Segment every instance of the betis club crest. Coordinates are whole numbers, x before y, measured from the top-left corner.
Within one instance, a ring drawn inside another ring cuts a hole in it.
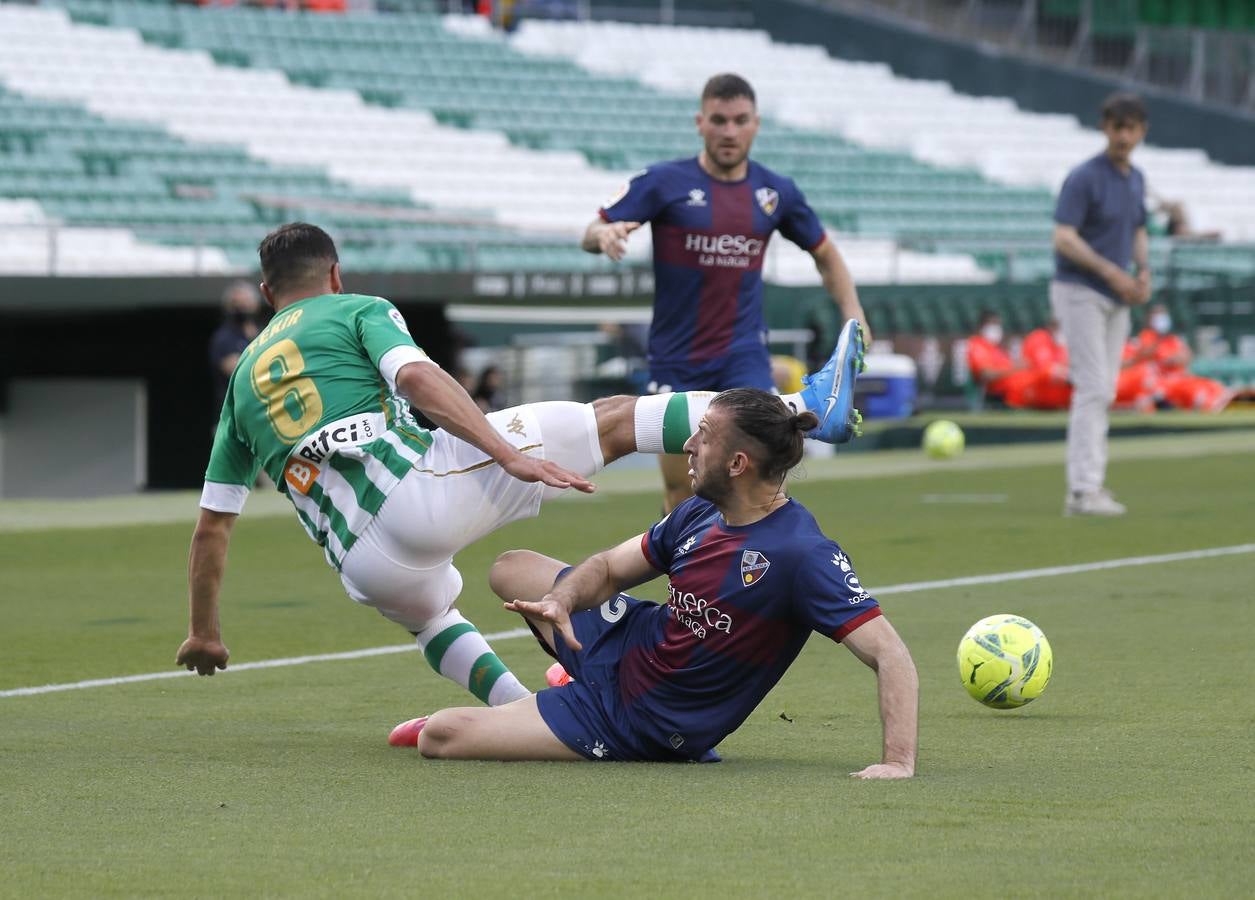
[[[740,568],[743,585],[750,586],[758,582],[765,575],[771,564],[765,556],[757,551],[745,550],[742,555]]]
[[[755,190],[755,197],[758,204],[765,215],[771,216],[777,208],[778,202],[778,194],[776,190],[766,187]]]

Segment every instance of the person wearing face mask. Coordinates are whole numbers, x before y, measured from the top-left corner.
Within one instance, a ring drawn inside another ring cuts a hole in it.
[[[237,280],[228,285],[222,296],[223,319],[210,338],[208,356],[214,389],[212,413],[216,424],[218,414],[222,407],[230,378],[242,352],[259,332],[264,322],[261,309],[261,298],[257,288],[247,281]]]
[[[966,350],[968,366],[973,378],[982,385],[986,395],[1013,408],[1050,409],[1065,409],[1071,391],[1065,380],[1058,378],[1052,370],[1017,364],[1002,346],[1004,334],[1000,316],[989,310],[981,312],[977,333],[968,338]]]
[[[1128,353],[1135,365],[1139,365],[1150,371],[1155,397],[1171,407],[1212,412],[1218,412],[1224,409],[1235,393],[1220,382],[1191,374],[1188,368],[1192,358],[1191,350],[1182,338],[1172,333],[1172,319],[1167,307],[1162,304],[1155,304],[1149,307],[1145,327],[1130,343]]]
[[[1115,399],[1123,346],[1130,332],[1130,307],[1147,303],[1151,295],[1144,176],[1131,162],[1131,153],[1147,134],[1148,120],[1143,100],[1133,94],[1114,94],[1103,103],[1100,124],[1108,145],[1103,151],[1071,170],[1060,190],[1054,217],[1055,276],[1050,285],[1050,304],[1066,335],[1070,357],[1070,381],[1075,388],[1068,421],[1065,515],[1122,516],[1127,510],[1105,487],[1109,409]]]

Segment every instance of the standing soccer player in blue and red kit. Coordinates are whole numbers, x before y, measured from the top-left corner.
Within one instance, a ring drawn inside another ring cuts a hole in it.
[[[719,74],[706,83],[695,123],[705,145],[697,157],[658,163],[635,175],[587,228],[581,245],[586,251],[623,259],[628,235],[648,220],[652,227],[655,295],[648,350],[651,391],[722,390],[739,387],[773,388],[763,311],[762,267],[768,242],[776,230],[813,256],[824,285],[840,310],[841,321],[853,318],[862,322],[864,343],[870,344],[871,335],[852,279],[839,252],[793,181],[749,160],[749,152],[760,122],[751,85],[736,74]],[[660,457],[665,489],[666,511],[692,494],[682,456]]]
[[[424,756],[474,759],[714,761],[714,747],[743,722],[787,670],[813,630],[844,644],[877,674],[883,734],[882,761],[852,773],[861,778],[911,778],[916,765],[918,680],[909,652],[858,579],[845,552],[822,533],[812,515],[783,492],[786,472],[802,458],[802,434],[816,424],[813,413],[792,414],[774,395],[743,388],[715,396],[685,449],[696,494],[648,531],[567,571],[564,563],[530,551],[513,551],[500,557],[492,570],[492,585],[512,609],[524,615],[544,645],[575,680],[501,707],[447,709],[409,724]],[[664,573],[670,575],[667,603],[641,601],[619,592]]]

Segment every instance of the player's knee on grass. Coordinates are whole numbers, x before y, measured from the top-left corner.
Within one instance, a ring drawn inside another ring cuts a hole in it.
[[[418,750],[426,758],[448,758],[452,756],[452,750],[455,748],[459,731],[459,715],[457,710],[445,709],[431,715],[419,736]]]

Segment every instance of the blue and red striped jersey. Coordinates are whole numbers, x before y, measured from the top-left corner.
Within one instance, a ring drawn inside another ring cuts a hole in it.
[[[650,222],[652,230],[655,297],[648,352],[651,365],[680,365],[703,362],[766,343],[766,330],[763,312],[762,264],[770,237],[777,230],[802,249],[813,250],[825,240],[825,231],[794,182],[750,160],[746,179],[733,182],[718,181],[706,173],[695,158],[658,163],[635,175],[613,200],[598,211],[604,220]]]
[[[814,630],[838,642],[862,624],[882,614],[877,603],[861,585],[849,559],[838,544],[823,534],[811,513],[793,499],[763,519],[747,526],[729,526],[713,503],[696,497],[687,500],[643,536],[642,551],[652,567],[669,574],[669,598],[640,625],[645,630],[621,660],[618,670],[620,698],[633,727],[678,750],[711,748],[738,727],[783,675]]]

